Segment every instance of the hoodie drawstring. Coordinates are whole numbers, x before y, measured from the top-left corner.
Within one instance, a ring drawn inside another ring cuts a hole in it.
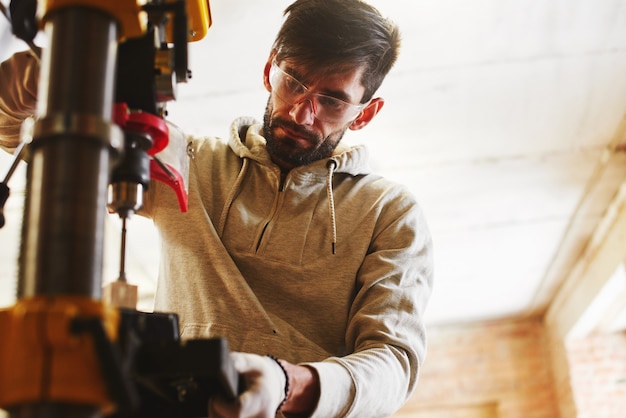
[[[333,235],[332,240],[332,255],[336,254],[337,232],[336,223],[336,219],[333,190],[332,183],[334,171],[337,165],[337,161],[330,159],[327,164],[328,171],[327,180],[327,184],[326,186],[329,204],[329,209],[331,217],[331,223]]]
[[[242,183],[248,168],[249,162],[249,158],[243,158],[242,166],[233,186],[225,202],[220,218],[218,225],[217,232],[219,237],[222,237],[223,231],[225,227],[226,219],[231,206],[236,196],[239,192]]]

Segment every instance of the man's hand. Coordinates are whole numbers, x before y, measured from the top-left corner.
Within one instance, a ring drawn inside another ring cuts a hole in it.
[[[232,352],[231,356],[236,370],[243,376],[246,385],[245,390],[235,401],[231,402],[219,397],[212,398],[209,402],[209,417],[214,418],[248,417],[263,418],[273,418],[285,398],[285,389],[287,381],[286,374],[276,361],[269,357],[246,353]]]
[[[39,61],[34,52],[30,51],[16,53],[10,58],[0,64],[0,79],[2,83],[0,87],[0,148],[10,152],[19,144],[22,121],[28,117],[33,116],[36,112],[39,71]]]

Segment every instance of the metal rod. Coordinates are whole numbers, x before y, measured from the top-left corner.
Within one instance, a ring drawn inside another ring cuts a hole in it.
[[[7,184],[17,167],[21,160],[21,157],[25,144],[24,142],[20,142],[14,152],[14,159],[11,164],[7,173],[2,183],[3,183]]]
[[[126,277],[125,268],[126,245],[127,229],[126,227],[127,217],[123,215],[122,220],[121,243],[120,266],[120,271],[118,281],[125,282],[127,281]]]

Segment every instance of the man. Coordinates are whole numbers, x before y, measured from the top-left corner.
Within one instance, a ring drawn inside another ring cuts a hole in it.
[[[285,10],[286,17],[273,46],[264,69],[264,85],[270,94],[262,124],[245,117],[233,122],[229,142],[209,137],[187,137],[189,159],[189,211],[181,215],[175,195],[159,182],[152,185],[144,210],[160,231],[162,250],[155,310],[179,313],[183,338],[225,337],[228,341],[237,370],[245,376],[248,389],[233,403],[215,398],[209,404],[210,417],[296,415],[320,417],[374,417],[390,415],[403,405],[415,388],[425,353],[423,314],[432,286],[432,242],[420,208],[405,188],[370,172],[365,147],[348,147],[340,142],[345,131],[363,129],[383,107],[384,100],[373,96],[393,65],[399,52],[399,30],[370,6],[358,0],[298,0]],[[19,103],[25,93],[0,102],[0,122],[23,118]],[[0,137],[6,147],[11,139],[10,129],[1,129]]]

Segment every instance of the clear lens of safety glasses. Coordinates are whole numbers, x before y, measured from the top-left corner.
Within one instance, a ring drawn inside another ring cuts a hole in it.
[[[272,88],[279,98],[290,105],[294,105],[308,99],[312,104],[314,114],[316,118],[322,121],[333,123],[346,122],[357,117],[359,113],[367,104],[352,104],[331,96],[309,92],[306,86],[290,75],[285,72],[274,62],[271,67],[269,80]]]

